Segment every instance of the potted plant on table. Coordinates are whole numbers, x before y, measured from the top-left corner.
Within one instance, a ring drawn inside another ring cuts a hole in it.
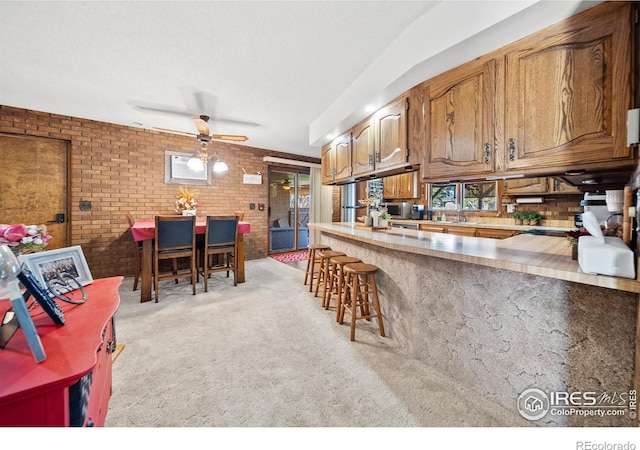
[[[542,217],[538,213],[532,212],[534,213],[526,213],[526,220],[530,221],[529,222],[529,225],[537,225],[539,221],[540,221]]]
[[[525,213],[519,212],[521,213],[517,213],[513,214],[512,218],[514,219],[516,225],[522,225],[523,223],[523,221],[526,215],[526,213]]]
[[[389,221],[391,218],[391,216],[386,209],[382,209],[378,218],[378,227],[383,228],[385,228],[389,226]]]
[[[567,239],[572,246],[572,260],[578,260],[578,241],[581,236],[588,236],[591,234],[583,227],[581,227],[577,230],[565,232]]]

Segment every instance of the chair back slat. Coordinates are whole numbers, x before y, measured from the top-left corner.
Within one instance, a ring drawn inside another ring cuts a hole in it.
[[[236,216],[207,216],[206,239],[208,246],[234,246],[237,239],[239,216],[235,215]]]
[[[171,250],[194,247],[195,243],[195,216],[156,216],[156,222],[155,235],[156,245],[159,251],[167,250]]]
[[[135,223],[135,219],[131,213],[127,213],[125,214],[129,227],[131,228]]]

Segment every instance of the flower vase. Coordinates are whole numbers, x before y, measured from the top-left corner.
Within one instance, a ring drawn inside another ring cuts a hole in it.
[[[378,219],[378,228],[387,228],[388,226],[388,220],[386,219]]]
[[[182,211],[182,216],[195,216],[196,214],[196,209],[192,209],[188,210],[184,209]]]

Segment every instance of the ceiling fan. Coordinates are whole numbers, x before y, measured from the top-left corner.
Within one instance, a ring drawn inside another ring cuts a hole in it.
[[[226,134],[210,134],[210,128],[208,123],[210,119],[210,117],[206,115],[200,115],[199,118],[193,119],[198,133],[192,133],[169,129],[153,127],[154,129],[171,133],[190,136],[196,136],[197,140],[203,145],[207,145],[213,140],[239,142],[243,142],[249,139],[247,136]]]

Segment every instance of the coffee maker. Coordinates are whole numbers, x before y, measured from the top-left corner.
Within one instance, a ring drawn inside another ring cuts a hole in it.
[[[416,204],[412,205],[412,219],[415,220],[423,220],[424,216],[424,205],[420,204]]]

